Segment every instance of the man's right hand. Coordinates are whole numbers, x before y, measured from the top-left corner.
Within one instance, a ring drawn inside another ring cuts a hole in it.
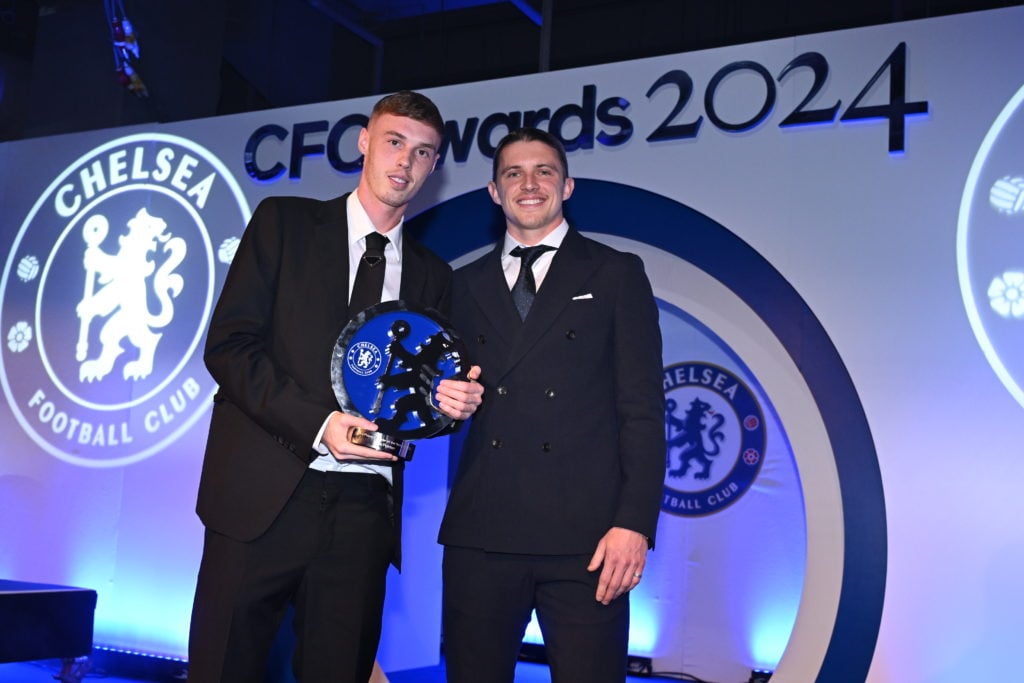
[[[358,445],[351,442],[351,436],[354,429],[359,428],[369,431],[377,431],[377,425],[367,419],[337,411],[330,414],[321,442],[336,459],[340,461],[356,459],[373,459],[385,462],[399,460],[396,456],[364,446]]]

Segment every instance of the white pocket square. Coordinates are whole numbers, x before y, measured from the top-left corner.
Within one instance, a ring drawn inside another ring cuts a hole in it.
[[[572,297],[572,300],[576,301],[577,300],[588,300],[594,298],[592,293],[586,293]]]

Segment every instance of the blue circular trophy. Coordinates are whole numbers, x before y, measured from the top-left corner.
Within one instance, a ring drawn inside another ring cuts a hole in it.
[[[339,404],[345,412],[363,417],[377,424],[378,431],[354,430],[351,442],[394,455],[403,460],[411,460],[415,445],[410,440],[434,436],[452,423],[453,419],[437,410],[434,399],[439,382],[444,379],[465,379],[469,368],[463,343],[438,312],[400,300],[381,303],[362,311],[344,327],[334,347],[331,364],[332,387]]]

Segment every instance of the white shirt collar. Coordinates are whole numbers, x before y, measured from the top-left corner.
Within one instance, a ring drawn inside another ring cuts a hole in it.
[[[365,249],[365,237],[376,229],[358,198],[357,193],[352,191],[347,199],[348,241],[350,253],[357,252],[361,254]],[[395,246],[395,253],[400,256],[402,252],[402,244],[404,220],[404,215],[400,222],[385,234],[388,238],[389,244]],[[385,252],[390,250],[386,247]]]
[[[557,249],[561,244],[568,232],[569,228],[567,221],[563,219],[560,225],[543,238],[538,244],[541,244],[553,247]],[[506,231],[502,252],[502,257],[506,257],[517,246],[526,246],[519,243]]]

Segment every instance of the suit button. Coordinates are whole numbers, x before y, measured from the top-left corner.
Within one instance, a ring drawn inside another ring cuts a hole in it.
[[[565,335],[567,339],[571,340],[575,339],[576,335],[576,334],[574,330],[571,329],[566,331]]]
[[[547,453],[551,451],[551,444],[547,442],[544,442],[541,447],[543,452]]]
[[[550,399],[555,397],[555,392],[552,388],[548,388],[544,390],[544,395],[545,397]]]
[[[501,385],[497,387],[497,391],[498,395],[503,396],[507,396],[509,392],[508,388],[503,385]]]
[[[486,337],[483,335],[478,335],[477,338],[478,343],[482,345],[486,343]]]
[[[497,438],[492,440],[491,444],[493,449],[500,449],[502,446],[502,440]]]

